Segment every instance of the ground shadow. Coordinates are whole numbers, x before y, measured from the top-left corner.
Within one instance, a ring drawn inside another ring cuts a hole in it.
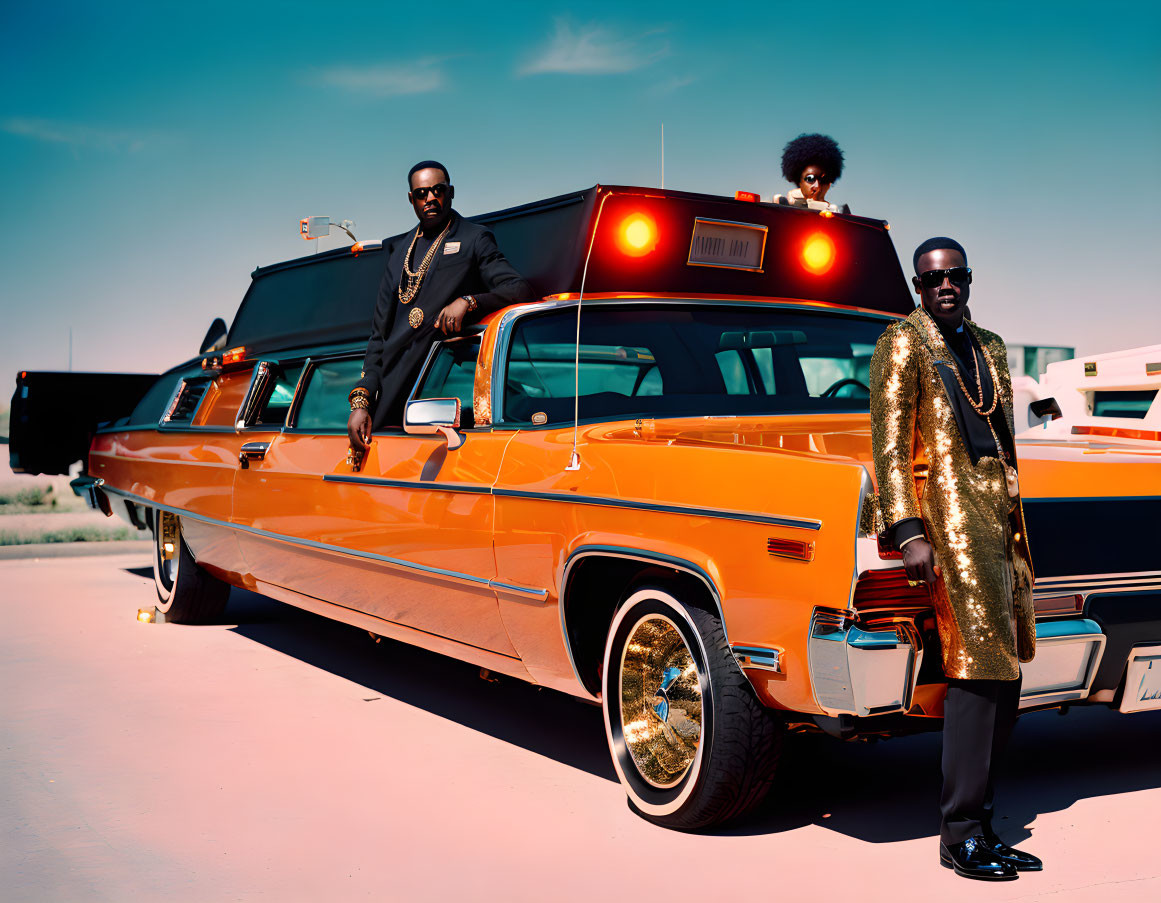
[[[223,622],[234,624],[233,632],[368,688],[367,697],[381,694],[610,781],[617,780],[608,754],[600,708],[560,693],[539,688],[512,678],[481,679],[479,667],[387,638],[375,643],[367,632],[237,588],[232,591]]]
[[[385,638],[376,645],[364,631],[240,590],[233,590],[225,619],[237,634],[369,688],[368,696],[382,694],[594,775],[615,781],[599,708],[555,691],[540,690],[514,678],[485,683],[474,666]],[[712,833],[724,835],[772,834],[812,824],[869,842],[886,843],[933,836],[937,833],[941,735],[937,732],[876,742],[843,742],[821,734],[788,736],[774,789],[763,806],[744,820]],[[1054,711],[1025,715],[1016,728],[997,795],[998,831],[1007,842],[1018,843],[1030,837],[1028,827],[1038,814],[1064,810],[1081,799],[1161,787],[1161,757],[1156,754],[1161,732],[1161,711],[1126,716],[1102,706],[1074,708],[1063,717]]]

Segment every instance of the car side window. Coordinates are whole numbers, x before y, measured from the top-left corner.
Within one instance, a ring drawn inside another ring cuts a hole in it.
[[[464,414],[472,410],[476,364],[480,349],[479,337],[473,337],[442,342],[417,386],[414,398],[460,398],[461,410]]]
[[[360,378],[362,358],[319,361],[312,365],[297,413],[294,426],[298,429],[312,431],[339,431],[345,433],[350,409],[348,398],[350,390]]]

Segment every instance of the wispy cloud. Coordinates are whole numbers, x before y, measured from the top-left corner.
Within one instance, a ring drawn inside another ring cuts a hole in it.
[[[691,85],[698,81],[697,77],[690,75],[676,75],[659,82],[652,86],[649,92],[658,95],[668,94],[682,89]]]
[[[358,94],[380,97],[427,93],[439,90],[445,86],[446,79],[441,66],[442,58],[427,58],[405,64],[354,66],[337,66],[321,70],[317,73],[322,83]]]
[[[555,34],[544,50],[519,70],[520,75],[555,73],[581,75],[617,74],[632,71],[654,63],[668,53],[668,45],[657,30],[632,37],[622,36],[605,26],[591,24],[581,27],[575,26],[566,19],[560,18],[555,22]]]
[[[11,117],[0,121],[0,130],[10,134],[45,143],[65,145],[74,149],[90,149],[108,152],[138,152],[158,136],[153,133],[113,129],[63,121],[24,117]]]

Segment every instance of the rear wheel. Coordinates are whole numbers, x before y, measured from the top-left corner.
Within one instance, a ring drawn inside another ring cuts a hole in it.
[[[153,518],[154,532],[154,576],[158,599],[156,609],[165,615],[165,620],[180,623],[212,623],[219,618],[224,610],[230,590],[230,585],[214,577],[201,568],[194,559],[181,535],[179,517],[168,512],[156,511]]]
[[[757,806],[770,788],[780,747],[781,724],[758,700],[733,656],[718,618],[684,603],[663,588],[647,587],[632,593],[616,614],[606,643],[602,692],[606,731],[616,771],[634,809],[645,818],[666,827],[689,830],[709,827],[739,816]]]

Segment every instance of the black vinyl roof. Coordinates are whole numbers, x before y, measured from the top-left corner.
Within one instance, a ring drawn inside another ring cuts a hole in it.
[[[590,240],[593,248],[585,284],[585,292],[735,295],[814,300],[903,314],[913,309],[907,284],[884,221],[843,214],[824,216],[814,211],[780,205],[752,203],[719,196],[635,187],[598,185],[587,189],[468,218],[492,229],[503,252],[540,295],[579,292]],[[341,248],[257,268],[231,328],[227,344],[261,350],[367,339],[385,260],[377,246],[353,254],[351,248]],[[760,272],[689,265],[693,225],[696,217],[731,223],[750,224],[767,230],[764,257]],[[633,215],[645,215],[657,226],[657,246],[645,256],[629,257],[620,252],[616,239],[620,225]],[[835,266],[822,275],[807,272],[799,258],[804,240],[825,233],[835,249]]]

